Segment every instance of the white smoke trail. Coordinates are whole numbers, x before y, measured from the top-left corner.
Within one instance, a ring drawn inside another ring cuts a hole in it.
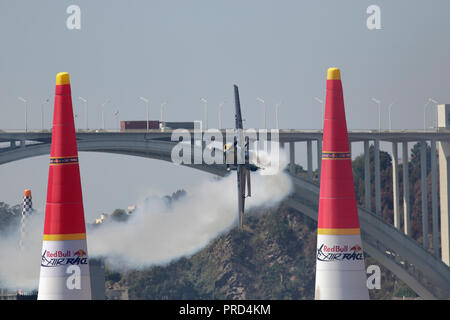
[[[25,291],[30,291],[38,288],[41,256],[43,225],[44,223],[43,214],[34,210],[28,218],[28,225],[27,232],[22,250],[19,247],[20,234],[19,229],[10,227],[8,231],[0,236],[0,251],[2,255],[0,263],[0,287],[6,288],[21,289]]]
[[[88,253],[90,257],[104,257],[110,268],[121,269],[137,269],[158,264],[164,264],[181,257],[191,255],[205,247],[211,240],[235,226],[237,219],[237,189],[236,172],[222,179],[208,179],[187,190],[187,195],[170,204],[162,197],[149,195],[146,200],[139,204],[138,208],[126,222],[110,222],[96,228],[87,228]],[[20,250],[18,246],[20,236],[18,229],[0,235],[0,252],[2,256],[0,264],[0,287],[27,290],[38,289],[41,254],[44,213],[35,211],[30,217],[27,238],[24,249]],[[277,204],[290,193],[292,186],[289,176],[280,169],[274,174],[267,174],[267,167],[259,173],[252,172],[252,196],[246,199],[246,210],[263,206],[269,207]],[[287,163],[285,153],[280,151],[280,158],[260,153],[264,162],[283,170]]]
[[[100,256],[105,257],[109,267],[115,268],[142,268],[150,265],[167,263],[176,258],[191,255],[203,248],[214,238],[227,231],[235,225],[237,220],[237,186],[236,175],[234,171],[228,176],[220,180],[214,179],[202,181],[196,186],[187,190],[187,195],[169,205],[161,198],[153,197],[138,205],[138,209],[127,222],[113,222],[105,224],[88,234],[89,256]],[[280,169],[275,174],[267,175],[252,173],[252,196],[246,199],[246,210],[253,207],[272,206],[278,203],[290,193],[292,186],[289,176]],[[277,168],[284,169],[287,162],[285,153],[280,151],[280,157],[273,158],[268,155],[260,155],[272,160],[271,165],[277,164]]]

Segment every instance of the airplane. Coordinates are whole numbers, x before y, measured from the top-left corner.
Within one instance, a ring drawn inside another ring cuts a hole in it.
[[[245,147],[238,145],[238,139],[235,138],[233,144],[227,143],[223,145],[223,153],[224,161],[227,165],[227,171],[233,170],[237,170],[239,166],[245,166],[246,170],[255,171],[261,169],[261,168],[250,162],[249,140],[247,135],[245,138]],[[236,130],[243,130],[243,123],[240,104],[239,94],[238,87],[234,84],[235,104],[235,126]],[[244,164],[237,164],[237,160],[238,152],[242,150],[244,148]],[[233,159],[233,163],[227,163],[226,158]],[[242,132],[239,131],[241,143],[243,140]]]
[[[229,159],[231,156],[234,162],[231,164],[227,164],[227,171],[236,170],[237,174],[238,198],[238,210],[239,216],[238,225],[238,229],[242,231],[243,223],[243,219],[245,204],[245,198],[247,197],[251,197],[251,187],[250,172],[259,170],[261,168],[250,162],[249,141],[248,137],[246,137],[244,146],[243,131],[243,124],[240,103],[238,86],[234,85],[235,107],[235,127],[241,139],[234,139],[234,144],[228,143],[224,145],[224,162],[226,163],[227,154]],[[244,163],[239,164],[237,160],[238,152],[244,152]],[[246,184],[248,188],[247,196],[246,195]]]

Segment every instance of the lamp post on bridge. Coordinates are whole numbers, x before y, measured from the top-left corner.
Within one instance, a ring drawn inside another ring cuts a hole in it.
[[[276,121],[276,129],[279,129],[279,116],[278,118],[279,112],[279,107],[280,107],[282,103],[281,101],[275,105],[275,109]]]
[[[378,121],[379,119],[378,123],[379,121],[379,132],[381,132],[381,102],[375,98],[372,98],[372,102],[373,101],[378,104],[379,117]]]
[[[431,98],[428,98],[428,100],[424,107],[424,131],[426,131],[426,109],[430,102],[431,102],[437,105],[438,103],[437,101]]]
[[[222,108],[225,103],[225,101],[224,101],[219,104],[218,115],[219,130],[220,129],[222,129]]]
[[[206,99],[207,98],[201,98],[201,101],[204,102],[204,108],[205,124],[204,129],[205,131],[208,127],[208,103]]]
[[[28,100],[24,99],[26,98],[19,97],[18,98],[20,101],[24,102],[25,106],[25,132],[29,131],[28,130],[28,124],[27,126],[28,119],[27,121],[28,117]]]
[[[148,133],[149,130],[149,100],[146,98],[142,97],[138,98],[146,103],[147,119],[146,127]]]
[[[391,111],[392,107],[394,104],[394,102],[393,102],[388,106],[389,118],[389,131],[393,130],[392,129],[391,115]]]
[[[322,116],[322,124],[320,125],[323,125],[324,121],[324,105],[323,100],[322,100],[317,97],[314,98],[314,99],[321,104]]]
[[[115,110],[117,111],[113,112],[113,114],[116,118],[117,125],[119,132],[120,130],[119,121],[118,117],[119,113],[119,110]]]
[[[163,101],[165,102],[161,103],[160,116],[160,122],[162,126],[163,118],[163,111],[166,105],[167,105],[167,101]]]
[[[84,102],[85,106],[85,122],[86,130],[88,130],[88,103],[87,99],[84,98],[80,96],[79,99]]]
[[[105,130],[104,112],[104,106],[111,101],[110,100],[109,98],[108,100],[104,102],[101,106],[102,118],[102,129]]]
[[[43,132],[44,128],[44,124],[43,109],[43,105],[49,102],[50,98],[47,98],[47,99],[42,102],[41,101],[40,107],[41,105],[41,129]]]
[[[265,101],[261,98],[260,99],[259,97],[255,99],[263,104],[264,121],[264,129],[267,129],[267,123],[266,119],[267,121],[266,112],[266,105]]]

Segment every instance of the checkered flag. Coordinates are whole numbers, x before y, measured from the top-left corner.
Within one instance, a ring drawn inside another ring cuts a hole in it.
[[[19,248],[23,251],[26,240],[27,234],[27,222],[28,218],[32,213],[33,209],[32,204],[31,190],[26,189],[24,192],[24,196],[23,203],[22,216],[21,220],[20,231]]]

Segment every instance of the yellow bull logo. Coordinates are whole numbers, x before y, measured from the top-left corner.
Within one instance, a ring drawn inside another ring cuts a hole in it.
[[[78,249],[80,250],[74,252],[74,256],[77,256],[82,257],[87,255],[86,252],[81,249]]]

